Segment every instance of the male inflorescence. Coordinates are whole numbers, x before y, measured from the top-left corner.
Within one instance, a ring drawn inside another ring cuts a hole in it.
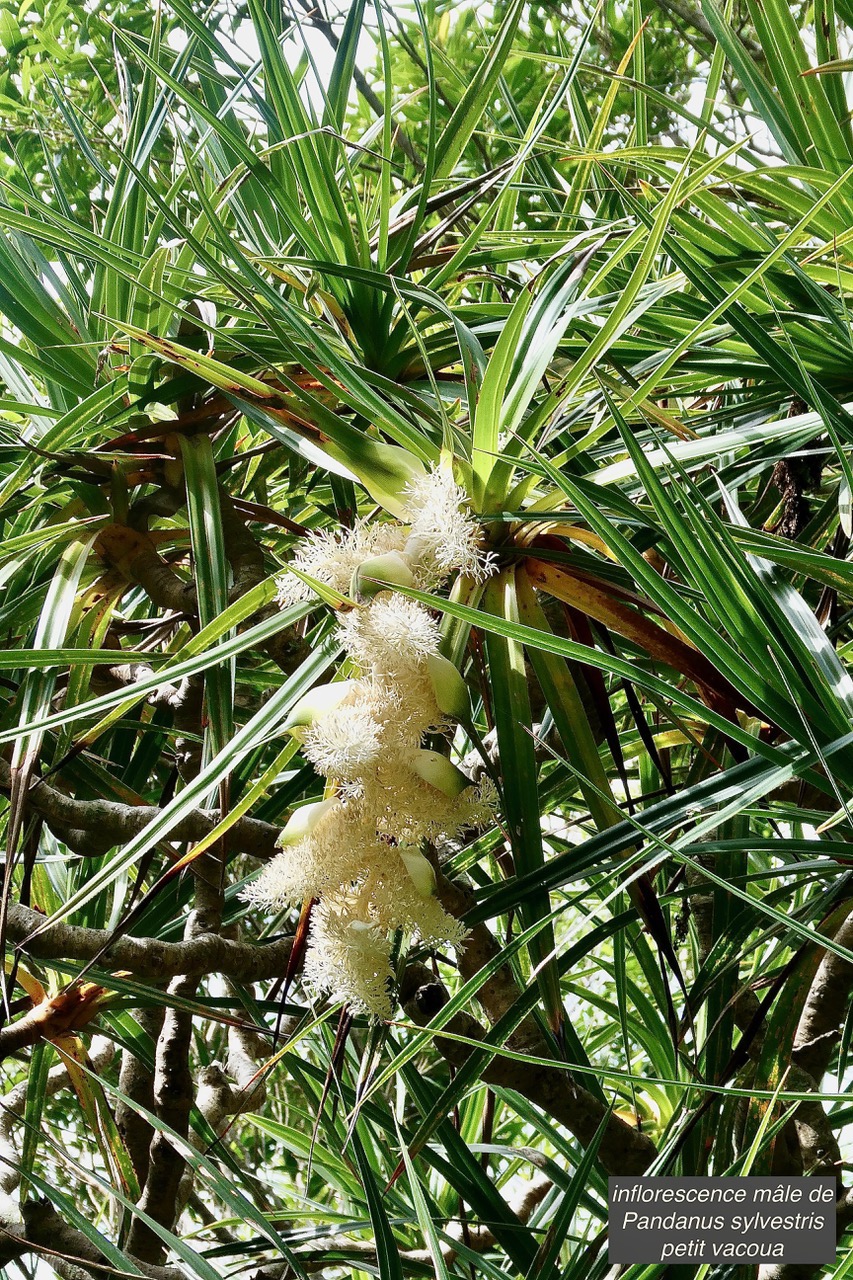
[[[358,601],[353,608],[340,612],[336,637],[348,656],[352,677],[315,688],[293,708],[287,727],[300,737],[303,754],[327,781],[324,800],[297,808],[281,835],[282,850],[244,894],[250,902],[277,910],[314,900],[303,978],[309,992],[326,994],[376,1018],[390,1017],[392,984],[391,941],[398,929],[430,946],[461,943],[465,928],[442,908],[435,894],[435,875],[422,847],[490,822],[494,795],[490,782],[476,786],[443,754],[423,747],[427,734],[449,734],[467,714],[468,694],[458,670],[439,652],[440,628],[435,616],[420,603],[377,584],[389,582],[430,592],[455,572],[480,581],[490,571],[478,524],[467,509],[464,492],[447,469],[439,468],[411,482],[405,491],[402,521],[360,522],[350,531],[311,534],[301,545],[280,585],[281,604],[292,604],[314,595],[308,579]]]

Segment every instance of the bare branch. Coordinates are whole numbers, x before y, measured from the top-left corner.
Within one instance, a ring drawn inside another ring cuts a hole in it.
[[[129,1155],[140,1187],[144,1186],[148,1174],[150,1145],[153,1131],[148,1121],[132,1103],[136,1103],[150,1112],[154,1111],[153,1070],[127,1049],[122,1055],[119,1083],[120,1092],[130,1101],[118,1100],[116,1104],[116,1123]],[[136,1011],[136,1019],[141,1029],[150,1035],[155,1044],[161,1031],[164,1014],[164,1009],[141,1008]]]
[[[479,1078],[486,1083],[514,1090],[542,1109],[563,1125],[585,1145],[590,1143],[607,1114],[607,1108],[600,1100],[573,1081],[569,1070],[556,1064],[552,1067],[506,1059],[498,1055],[491,1059]],[[642,1174],[656,1157],[656,1149],[651,1139],[614,1114],[610,1114],[598,1151],[599,1160],[609,1173]],[[419,1025],[426,1025],[448,1000],[447,991],[424,965],[413,964],[406,970],[401,991],[401,1002],[408,1017]],[[459,1013],[450,1020],[446,1029],[451,1035],[477,1041],[485,1039],[486,1032],[477,1020],[465,1013]],[[436,1047],[453,1066],[461,1067],[474,1051],[469,1045],[437,1035],[434,1041]]]
[[[792,1055],[794,1065],[789,1070],[785,1084],[793,1090],[817,1092],[828,1066],[845,1018],[853,989],[853,965],[835,953],[826,951],[811,983],[795,1034]],[[833,1174],[839,1179],[839,1193],[835,1208],[838,1240],[853,1220],[853,1191],[845,1189],[840,1181],[841,1157],[837,1135],[822,1105],[817,1099],[798,1103],[792,1109],[792,1122],[803,1170],[807,1174]],[[811,1280],[821,1269],[819,1265],[778,1264],[759,1268],[759,1280]],[[853,944],[853,910],[838,928],[834,941],[849,949]]]
[[[242,1026],[230,1026],[228,1030],[228,1055],[225,1064],[214,1062],[203,1068],[199,1074],[197,1084],[196,1105],[217,1138],[225,1134],[234,1117],[248,1111],[260,1108],[266,1100],[266,1086],[263,1074],[259,1074],[258,1064],[268,1056],[268,1047],[263,1037]],[[189,1165],[184,1172],[179,1194],[179,1203],[184,1207],[192,1193],[193,1172]],[[190,1132],[189,1141],[197,1150],[204,1150],[204,1140],[194,1132]]]
[[[826,1071],[844,1021],[853,990],[853,965],[834,952],[826,951],[808,993],[795,1035],[793,1055],[798,1066],[818,1082]],[[835,935],[835,942],[848,949],[853,948],[853,909]]]
[[[177,510],[184,502],[184,492],[167,488],[138,504],[135,510],[135,527],[107,526],[98,538],[98,549],[104,558],[142,587],[154,605],[176,614],[198,615],[197,589],[194,581],[186,581],[160,556],[146,528],[149,515]],[[220,486],[220,515],[226,554],[233,574],[231,600],[235,600],[266,577],[263,549],[252,534],[227,491]],[[305,656],[304,643],[292,627],[269,638],[262,647],[265,653],[285,671],[291,671]],[[269,616],[277,609],[273,604],[258,611],[255,616],[260,620]]]
[[[129,805],[100,799],[82,800],[71,797],[47,782],[37,781],[27,792],[28,807],[43,818],[49,827],[64,831],[90,832],[97,837],[97,846],[92,852],[99,855],[104,851],[104,839],[111,841],[108,847],[125,843],[142,833],[163,812],[157,806]],[[279,827],[247,816],[234,823],[226,837],[230,854],[242,853],[260,859],[268,859],[275,855]],[[185,817],[169,832],[169,839],[178,842],[198,842],[211,832],[220,820],[218,810],[198,809]],[[12,774],[6,761],[0,759],[0,789],[9,790]]]
[[[160,1034],[158,1038],[153,1087],[155,1111],[160,1121],[181,1138],[188,1137],[194,1090],[190,1059],[193,1025],[192,1014],[182,1008],[166,1008]],[[183,1154],[176,1148],[169,1133],[157,1129],[152,1135],[149,1152],[149,1168],[138,1206],[147,1218],[170,1229],[176,1225],[184,1206],[180,1195],[186,1164]],[[200,936],[211,936],[209,930],[218,930],[221,924],[222,895],[196,876],[197,900],[202,904],[188,916],[184,939],[191,944]],[[166,1245],[142,1215],[133,1218],[128,1239],[128,1251],[136,1258],[159,1266],[164,1259]],[[168,991],[175,996],[190,997],[195,993],[198,978],[182,975],[172,980]]]
[[[189,1053],[192,1036],[192,1015],[182,1010],[166,1009],[162,1031],[158,1039],[154,1084],[154,1099],[157,1116],[183,1139],[187,1137],[193,1098],[193,1083],[189,1065]],[[170,1229],[174,1226],[179,1210],[178,1197],[185,1161],[168,1134],[156,1129],[151,1138],[148,1175],[139,1203],[140,1210],[156,1222]],[[128,1239],[128,1251],[134,1258],[157,1265],[162,1263],[165,1253],[165,1244],[146,1221],[137,1215],[133,1220]],[[191,994],[195,984],[186,978],[177,978],[169,989],[177,995]]]
[[[26,1230],[26,1248],[22,1252],[35,1251],[46,1257],[63,1280],[78,1280],[81,1276],[93,1280],[106,1280],[117,1273],[115,1266],[109,1263],[85,1234],[68,1224],[47,1200],[27,1202],[22,1211]],[[180,1268],[147,1265],[143,1259],[133,1259],[137,1266],[152,1280],[187,1280],[186,1275]]]
[[[340,40],[331,23],[310,0],[300,0],[301,7],[306,11],[310,24],[323,35],[335,52],[339,49]],[[371,86],[360,68],[356,66],[353,71],[353,79],[360,94],[379,118],[384,117],[385,111],[383,103]],[[424,166],[423,160],[402,127],[398,125],[394,131],[393,140],[418,170],[423,170]]]
[[[238,982],[257,982],[279,977],[285,972],[292,944],[290,937],[259,945],[229,939],[216,934],[203,934],[174,943],[152,938],[125,936],[111,941],[110,931],[78,927],[59,922],[44,928],[45,920],[41,914],[18,904],[10,904],[6,937],[29,954],[40,959],[73,960],[83,964],[89,963],[110,943],[101,965],[130,971],[135,977],[160,983],[178,975],[199,977],[205,974],[221,973]]]
[[[369,1241],[357,1241],[333,1237],[312,1241],[310,1248],[297,1254],[299,1265],[305,1273],[316,1273],[330,1266],[339,1267],[345,1258],[355,1264],[378,1266],[375,1245]],[[512,1209],[521,1224],[526,1224],[553,1185],[549,1178],[537,1177],[532,1180]],[[484,1253],[495,1246],[496,1240],[492,1231],[484,1225],[465,1226],[458,1224],[448,1233],[460,1242],[464,1241],[466,1249],[478,1253]],[[296,1273],[286,1261],[267,1264],[251,1275],[251,1280],[294,1280]],[[435,1260],[427,1249],[401,1251],[401,1260],[410,1265],[432,1268]],[[445,1265],[450,1266],[458,1257],[459,1249],[449,1245],[442,1245],[441,1252]]]
[[[503,966],[481,985],[476,997],[491,1024],[497,1023],[520,998],[521,993],[509,966]],[[467,982],[500,954],[501,949],[486,925],[481,923],[471,929],[457,958],[461,976]],[[437,870],[436,893],[443,907],[451,914],[460,919],[475,905],[472,891],[458,882],[451,881]],[[533,1017],[528,1015],[520,1024],[510,1041],[512,1047],[539,1057],[550,1057],[550,1048]]]
[[[701,10],[682,0],[660,0],[661,7],[672,16],[676,17],[687,26],[697,31],[711,44],[712,48],[717,48],[717,38],[713,29],[704,16]],[[760,43],[742,34],[740,34],[740,43],[753,61],[758,62],[764,62],[764,54]]]
[[[11,1195],[20,1182],[21,1173],[17,1165],[17,1155],[13,1138],[13,1131],[24,1116],[29,1084],[25,1078],[0,1099],[0,1194]],[[97,1073],[103,1072],[114,1057],[115,1047],[114,1042],[105,1037],[96,1037],[92,1043],[89,1059],[90,1068]],[[59,1063],[51,1068],[47,1076],[45,1091],[46,1097],[52,1097],[71,1084],[65,1063]]]

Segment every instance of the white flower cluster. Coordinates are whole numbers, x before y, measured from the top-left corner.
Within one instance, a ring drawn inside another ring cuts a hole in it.
[[[342,594],[348,594],[354,574],[365,561],[395,553],[404,557],[412,571],[415,585],[424,590],[433,589],[454,570],[481,581],[490,571],[490,557],[479,548],[480,531],[474,518],[465,506],[465,494],[448,469],[437,468],[409,484],[404,494],[406,522],[359,522],[354,529],[338,533],[318,532],[305,539],[293,558],[291,567]],[[279,602],[287,605],[312,598],[312,587],[296,575],[288,573],[280,583]]]
[[[294,708],[287,726],[301,737],[305,756],[328,781],[326,800],[297,809],[281,835],[282,850],[245,894],[252,903],[277,909],[315,899],[303,978],[310,989],[326,992],[378,1018],[390,1017],[391,968],[389,934],[402,928],[428,944],[461,943],[464,927],[443,909],[434,894],[434,875],[421,844],[488,823],[494,806],[490,785],[475,787],[443,754],[422,748],[424,735],[444,731],[467,710],[467,691],[457,669],[439,653],[439,625],[422,605],[374,586],[375,595],[341,616],[338,637],[360,675],[314,689]],[[477,524],[463,507],[464,495],[447,472],[436,470],[407,492],[409,524],[360,525],[341,536],[313,535],[300,550],[293,564],[316,580],[347,595],[365,569],[383,579],[429,588],[454,569],[479,578],[489,571],[488,559],[480,551]],[[288,603],[304,597],[309,588],[295,575],[285,577],[281,598]]]

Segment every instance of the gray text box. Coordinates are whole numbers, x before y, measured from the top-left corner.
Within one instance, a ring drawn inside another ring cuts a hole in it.
[[[835,1178],[829,1177],[648,1177],[609,1177],[609,1262],[619,1264],[677,1262],[716,1265],[773,1262],[816,1264],[833,1262],[836,1254]]]

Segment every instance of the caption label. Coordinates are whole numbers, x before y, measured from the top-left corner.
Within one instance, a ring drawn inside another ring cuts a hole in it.
[[[835,1204],[838,1187],[833,1177],[648,1177],[609,1177],[609,1262],[625,1264],[676,1261],[699,1263],[741,1263],[774,1262],[815,1264],[835,1261],[836,1246]]]

